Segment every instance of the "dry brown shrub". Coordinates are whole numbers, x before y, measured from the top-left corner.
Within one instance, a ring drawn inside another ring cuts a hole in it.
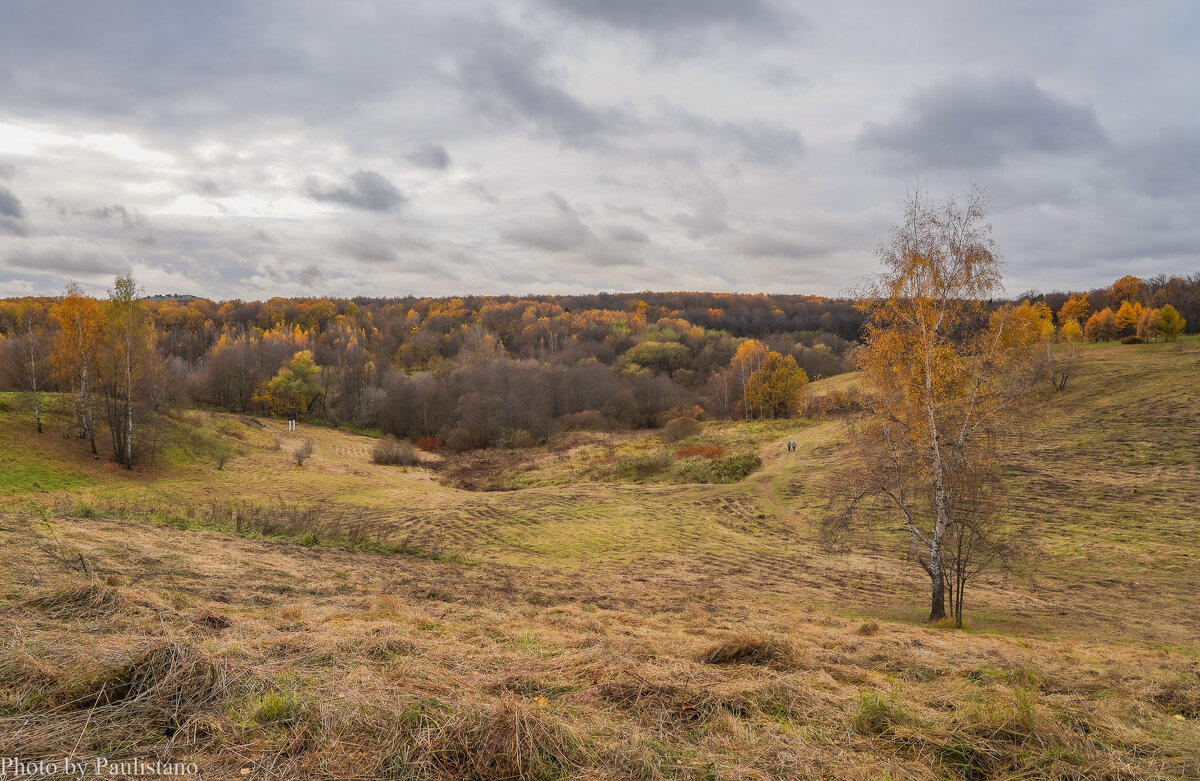
[[[388,435],[376,443],[372,450],[371,458],[374,463],[384,465],[412,466],[420,463],[420,458],[415,447],[407,441],[398,439],[392,436]]]
[[[436,451],[444,449],[445,444],[440,438],[429,436],[424,436],[415,440],[415,445],[422,450],[431,451]]]
[[[723,456],[726,452],[725,448],[717,446],[693,446],[679,449],[676,453],[678,458],[693,458],[698,457],[711,459]]]

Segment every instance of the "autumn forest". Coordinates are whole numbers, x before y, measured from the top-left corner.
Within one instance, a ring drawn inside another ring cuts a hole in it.
[[[295,417],[383,432],[456,450],[540,443],[554,431],[573,428],[603,430],[656,427],[680,417],[719,419],[791,417],[802,412],[804,383],[852,370],[865,318],[854,300],[795,295],[676,293],[603,294],[565,296],[362,299],[281,299],[217,302],[189,296],[146,296],[133,278],[121,277],[106,298],[97,299],[70,284],[60,297],[0,300],[0,377],[8,390],[73,393],[78,433],[98,452],[98,425],[114,459],[131,466],[154,453],[153,429],[139,426],[157,412],[197,404],[233,412]],[[1122,278],[1106,289],[1024,295],[1057,341],[1169,340],[1200,325],[1200,274],[1189,277]]]

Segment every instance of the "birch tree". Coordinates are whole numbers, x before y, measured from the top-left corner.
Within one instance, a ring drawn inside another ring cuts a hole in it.
[[[1005,307],[989,311],[985,304],[1001,287],[1000,259],[986,219],[986,195],[975,189],[964,198],[935,203],[922,191],[914,191],[905,200],[904,221],[876,251],[885,271],[869,283],[861,304],[866,311],[865,344],[857,356],[864,390],[863,411],[851,421],[851,445],[844,473],[837,478],[843,501],[825,529],[834,536],[865,516],[895,518],[916,562],[930,578],[930,623],[946,618],[947,581],[946,534],[962,523],[988,486],[972,477],[986,475],[998,459],[994,443],[1031,397],[1035,384],[1045,376],[1044,324],[1031,307]]]
[[[85,294],[76,282],[68,282],[63,295],[52,309],[51,314],[58,326],[53,343],[52,362],[55,375],[75,394],[75,421],[80,438],[88,439],[93,454],[97,453],[95,438],[95,417],[93,399],[96,357],[104,336],[105,322],[99,302],[94,298]]]
[[[42,306],[32,299],[26,298],[19,301],[16,317],[17,335],[14,341],[14,347],[19,365],[18,378],[20,384],[30,395],[37,433],[41,434],[43,430],[41,395],[45,389],[45,376],[48,370],[48,341],[46,331],[46,313]]]
[[[104,345],[104,393],[115,459],[127,468],[132,469],[138,454],[136,447],[136,427],[141,411],[137,408],[143,394],[143,383],[157,357],[154,339],[154,329],[147,310],[140,298],[140,291],[133,277],[128,274],[116,278],[107,303],[107,338]]]

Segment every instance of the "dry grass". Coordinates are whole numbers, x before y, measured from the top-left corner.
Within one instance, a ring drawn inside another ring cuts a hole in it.
[[[566,449],[534,452],[541,487],[483,495],[444,486],[423,467],[404,471],[370,463],[371,439],[323,429],[291,435],[279,424],[197,414],[196,426],[234,421],[243,452],[218,472],[209,463],[130,475],[72,456],[75,441],[48,440],[45,456],[21,473],[75,481],[68,495],[22,487],[0,514],[0,616],[0,756],[121,755],[196,761],[208,777],[380,779],[775,779],[1200,778],[1200,627],[1193,609],[1198,567],[1197,390],[1185,381],[1200,356],[1190,343],[1181,354],[1148,345],[1091,349],[1037,432],[1017,441],[1011,487],[1022,512],[1041,520],[1042,570],[1023,578],[985,580],[968,600],[975,631],[938,630],[918,623],[924,584],[885,542],[833,554],[816,548],[810,535],[824,501],[822,472],[837,459],[838,422],[734,430],[706,424],[696,446],[757,447],[763,468],[735,485],[599,484],[580,477],[607,458],[608,435],[581,431]],[[616,459],[663,446],[650,435],[615,441]],[[298,470],[288,452],[302,436],[315,442],[312,458]],[[6,413],[0,416],[0,457],[19,437]]]

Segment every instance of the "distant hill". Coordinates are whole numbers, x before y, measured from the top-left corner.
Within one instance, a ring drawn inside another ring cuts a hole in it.
[[[144,297],[142,300],[151,301],[172,301],[187,302],[195,300],[201,300],[201,297],[188,294],[181,294],[174,293],[170,294],[161,294]]]

